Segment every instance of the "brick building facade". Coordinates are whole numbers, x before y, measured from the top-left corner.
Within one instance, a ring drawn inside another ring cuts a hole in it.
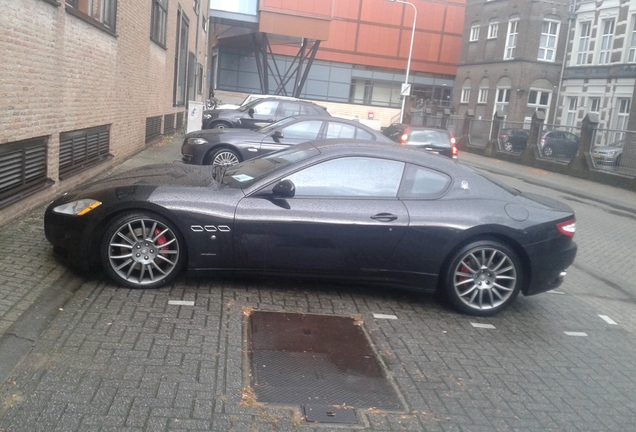
[[[32,208],[140,151],[148,144],[179,128],[185,121],[187,100],[204,100],[207,94],[206,74],[208,2],[199,0],[168,1],[164,0],[0,0],[0,48],[3,60],[0,73],[2,108],[0,116],[0,224],[22,215]]]
[[[498,111],[505,115],[507,120],[513,122],[528,122],[536,110],[543,111],[550,120],[556,108],[556,93],[559,83],[567,39],[568,0],[545,1],[531,0],[502,1],[498,0],[468,0],[466,4],[466,15],[461,53],[454,87],[453,106],[457,115],[463,115],[470,109],[478,118],[489,119]]]

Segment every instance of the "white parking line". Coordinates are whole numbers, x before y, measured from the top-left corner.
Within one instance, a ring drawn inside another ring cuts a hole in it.
[[[556,290],[551,290],[546,292],[552,294],[557,294],[564,295],[565,293],[566,292],[554,291]]]
[[[170,300],[169,299],[168,304],[171,305],[191,306],[194,306],[194,301],[173,300]]]
[[[609,317],[610,316],[604,315],[598,315],[598,316],[609,324],[612,325],[618,325],[617,322],[616,322]]]
[[[564,333],[569,336],[584,337],[589,336],[585,333],[583,332],[571,332],[565,331]]]
[[[383,314],[378,314],[374,313],[373,316],[374,318],[379,319],[392,319],[396,320],[399,318],[395,315]]]
[[[497,328],[494,325],[490,324],[475,323],[471,322],[471,325],[476,328],[495,329]]]

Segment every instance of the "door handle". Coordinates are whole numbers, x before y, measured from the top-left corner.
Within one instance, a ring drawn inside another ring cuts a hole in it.
[[[372,218],[370,219],[378,220],[384,222],[390,222],[396,220],[398,217],[395,215],[388,213],[379,213],[370,217]]]

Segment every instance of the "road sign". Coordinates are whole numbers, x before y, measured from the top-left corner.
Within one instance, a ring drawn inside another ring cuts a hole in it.
[[[410,96],[411,94],[411,84],[407,83],[402,83],[401,88],[401,96]]]

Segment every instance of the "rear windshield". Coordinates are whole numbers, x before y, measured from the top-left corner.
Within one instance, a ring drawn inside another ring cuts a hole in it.
[[[436,147],[440,147],[451,148],[451,142],[450,138],[449,133],[445,131],[431,130],[416,130],[418,129],[409,131],[409,135],[408,144],[426,144],[435,145]]]

